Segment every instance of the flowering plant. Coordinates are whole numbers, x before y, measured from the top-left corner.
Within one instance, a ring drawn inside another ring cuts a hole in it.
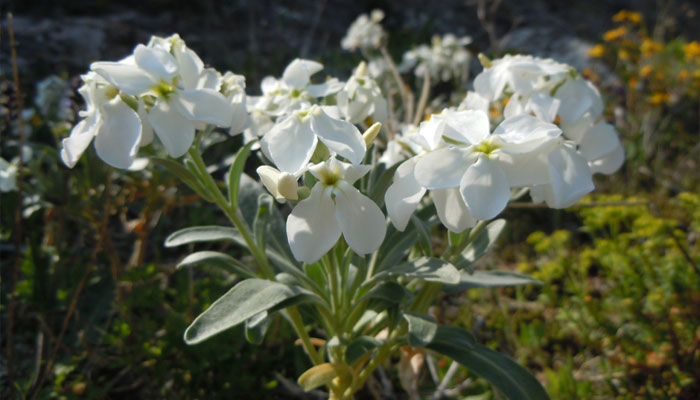
[[[294,59],[279,78],[264,78],[259,96],[247,96],[244,76],[209,69],[178,35],[155,37],[118,62],[93,62],[79,91],[87,103],[81,120],[63,142],[62,160],[72,168],[92,141],[99,157],[116,168],[145,168],[138,151],[158,137],[164,157],[151,155],[147,160],[170,170],[205,200],[218,206],[233,226],[198,226],[185,228],[170,235],[164,244],[169,247],[209,241],[230,241],[250,251],[255,263],[244,262],[222,252],[198,251],[183,258],[179,267],[206,263],[226,268],[241,279],[191,323],[183,335],[187,344],[196,344],[237,325],[243,325],[249,342],[263,341],[272,320],[281,314],[292,325],[313,365],[297,379],[305,391],[326,385],[332,399],[352,398],[383,363],[401,350],[399,373],[403,387],[414,397],[418,396],[417,377],[423,365],[431,366],[430,352],[442,353],[484,377],[509,398],[548,398],[539,381],[516,362],[482,345],[465,329],[439,325],[428,309],[444,288],[453,292],[475,288],[538,283],[532,278],[504,271],[475,271],[471,266],[491,247],[506,224],[497,217],[512,200],[529,193],[533,200],[557,209],[570,206],[594,189],[592,174],[614,172],[625,158],[615,130],[602,119],[603,103],[597,89],[569,66],[554,61],[524,56],[509,56],[491,61],[482,56],[483,69],[460,104],[429,103],[425,89],[418,107],[413,107],[411,96],[402,96],[402,103],[394,106],[393,93],[381,91],[395,82],[405,90],[392,59],[384,60],[396,74],[374,74],[363,61],[345,83],[334,77],[314,84],[312,77],[324,68],[314,60]],[[215,131],[223,129],[232,136],[243,132],[244,145],[231,160],[222,184],[216,165],[207,165],[202,155]],[[379,48],[386,39],[380,25],[381,12],[357,20],[342,45],[347,48]],[[470,57],[452,36],[437,43],[459,52],[436,67],[425,64],[423,73],[447,80],[465,76],[443,72],[459,70]],[[245,173],[245,165],[256,157],[261,185]],[[447,245],[434,247],[434,236]],[[148,153],[159,154],[156,145]]]

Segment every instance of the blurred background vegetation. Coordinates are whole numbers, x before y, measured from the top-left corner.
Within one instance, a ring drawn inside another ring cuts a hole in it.
[[[231,286],[234,278],[214,268],[175,270],[176,263],[188,250],[166,249],[161,245],[169,232],[194,224],[220,224],[223,218],[165,171],[153,166],[142,172],[114,171],[89,152],[75,169],[64,168],[58,156],[60,139],[68,135],[82,105],[75,91],[91,60],[118,60],[152,35],[178,32],[207,63],[247,76],[248,93],[257,94],[261,77],[278,74],[291,59],[299,56],[321,60],[328,74],[346,78],[360,56],[342,52],[338,43],[355,16],[375,8],[385,9],[391,49],[395,56],[439,32],[473,36],[470,50],[496,56],[509,52],[524,52],[570,62],[601,87],[608,105],[606,117],[617,125],[628,161],[619,173],[597,179],[596,193],[569,210],[551,210],[517,202],[504,212],[509,225],[497,248],[479,264],[479,268],[519,271],[543,281],[541,286],[472,290],[465,294],[445,296],[433,310],[442,322],[462,325],[474,331],[482,342],[510,355],[539,376],[553,399],[696,399],[700,394],[700,107],[700,50],[697,5],[681,2],[627,1],[595,2],[448,1],[425,7],[425,2],[257,1],[88,1],[54,2],[9,0],[0,11],[13,11],[20,73],[20,93],[12,82],[7,20],[2,21],[0,72],[0,155],[11,164],[18,162],[20,130],[26,138],[21,189],[0,193],[0,260],[2,283],[0,382],[3,398],[289,398],[295,395],[285,385],[306,368],[304,355],[285,324],[278,320],[264,344],[250,344],[237,329],[190,348],[182,340],[182,333],[190,321]],[[241,139],[223,137],[204,154],[208,160],[222,160],[236,152]],[[477,379],[466,391],[478,399],[500,398]],[[245,257],[239,250],[221,245],[214,249]],[[440,374],[447,373],[448,360],[440,360]],[[475,378],[460,369],[457,379]],[[385,397],[403,398],[399,390]]]

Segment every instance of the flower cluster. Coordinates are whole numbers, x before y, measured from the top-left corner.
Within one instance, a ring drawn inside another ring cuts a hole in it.
[[[431,46],[425,45],[421,45],[405,53],[401,65],[398,67],[403,71],[413,70],[415,75],[422,78],[426,73],[430,74],[432,81],[447,81],[454,79],[460,82],[466,81],[469,71],[469,65],[471,58],[470,53],[464,47],[472,42],[472,38],[467,36],[459,38],[452,34],[447,34],[441,37],[437,35],[433,36]]]
[[[574,204],[594,188],[592,173],[611,173],[620,167],[624,159],[624,153],[615,129],[602,119],[603,104],[598,92],[591,83],[577,76],[570,67],[550,60],[519,56],[507,56],[492,62],[485,60],[486,68],[474,80],[475,91],[468,94],[459,110],[446,109],[420,124],[418,133],[423,150],[405,162],[397,169],[393,184],[386,193],[387,212],[397,229],[403,230],[426,191],[431,189],[431,196],[441,222],[450,230],[460,232],[474,225],[477,220],[488,220],[498,215],[508,203],[513,188],[528,188],[534,201],[545,201],[549,207],[562,208]],[[494,105],[506,104],[499,112],[504,116],[494,130],[490,129],[489,113]]]
[[[333,77],[317,84],[311,80],[324,66],[313,60],[294,59],[279,78],[265,77],[259,96],[246,96],[244,77],[207,68],[176,34],[168,38],[153,38],[148,45],[138,45],[132,55],[118,62],[93,62],[80,90],[88,105],[81,120],[64,142],[61,154],[66,165],[73,166],[94,137],[96,152],[106,163],[123,169],[133,165],[138,149],[157,136],[171,157],[183,156],[192,145],[196,131],[211,125],[228,129],[231,135],[244,131],[245,142],[254,141],[269,164],[257,169],[263,184],[279,202],[289,201],[294,207],[287,220],[287,236],[294,258],[311,264],[333,247],[341,234],[357,255],[373,252],[382,244],[386,229],[383,211],[353,185],[372,168],[362,163],[381,124],[375,124],[362,135],[356,124],[387,120],[389,109],[381,90],[363,61],[345,83]],[[386,212],[397,229],[403,231],[428,190],[440,220],[451,231],[459,232],[500,214],[509,202],[512,188],[528,188],[534,201],[544,201],[553,208],[569,207],[593,189],[592,173],[612,173],[625,158],[615,130],[602,119],[603,104],[597,89],[568,66],[554,61],[523,56],[509,56],[493,61],[482,59],[486,68],[474,79],[474,88],[459,105],[428,116],[419,126],[406,124],[376,159],[390,166],[401,162],[385,195]],[[464,78],[470,54],[462,47],[469,39],[448,35],[434,40],[432,48],[420,48],[403,60],[437,79]]]
[[[385,15],[382,10],[377,9],[372,11],[370,15],[362,14],[351,24],[345,36],[341,42],[341,47],[346,50],[353,51],[359,49],[363,51],[374,50],[380,46],[386,35],[380,23],[383,19]]]
[[[61,157],[66,165],[73,167],[93,139],[97,154],[107,163],[118,168],[127,168],[134,163],[139,147],[149,144],[154,136],[158,137],[170,156],[179,157],[188,151],[195,137],[195,130],[211,124],[221,127],[242,126],[241,111],[246,118],[243,78],[230,73],[222,76],[218,71],[205,67],[201,60],[177,34],[167,38],[153,37],[147,45],[138,45],[134,50],[133,54],[117,62],[96,62],[92,64],[88,73],[82,76],[83,84],[79,92],[85,100],[87,108],[79,114],[83,118],[73,129],[70,136],[62,141]]]

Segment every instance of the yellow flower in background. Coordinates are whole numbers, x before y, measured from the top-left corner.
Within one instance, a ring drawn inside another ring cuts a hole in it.
[[[601,44],[597,44],[590,48],[588,52],[588,56],[592,58],[600,58],[604,56],[605,52],[605,47]]]
[[[653,71],[653,67],[650,65],[644,65],[640,70],[639,75],[644,78],[647,78]]]
[[[683,46],[683,51],[685,55],[685,59],[688,61],[695,61],[696,63],[700,63],[700,43],[697,41],[693,41],[684,45]]]
[[[613,16],[613,22],[629,22],[635,24],[640,24],[643,19],[642,14],[638,12],[625,10],[622,10]]]
[[[653,104],[658,105],[666,103],[666,104],[670,102],[670,94],[663,92],[657,92],[655,93],[654,93],[650,96],[649,101]]]
[[[679,73],[678,78],[683,81],[689,78],[690,76],[690,74],[688,70],[686,69],[682,69]]]
[[[647,38],[645,38],[642,43],[640,47],[642,53],[646,58],[654,54],[659,52],[663,49],[663,45],[660,43]]]
[[[635,88],[637,85],[639,81],[636,77],[632,76],[628,81],[628,86],[631,88]]]
[[[620,49],[618,52],[618,58],[622,59],[620,60],[625,60],[625,61],[630,59],[630,53],[625,49]]]
[[[607,31],[604,35],[603,38],[604,40],[609,42],[614,41],[621,38],[623,36],[628,32],[627,28],[623,26],[622,26],[615,29]]]

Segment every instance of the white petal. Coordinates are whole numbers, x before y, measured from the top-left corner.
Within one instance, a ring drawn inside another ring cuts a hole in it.
[[[232,110],[231,127],[228,134],[236,135],[247,129],[251,122],[246,105],[246,96],[245,92],[241,90],[241,91],[232,95],[230,99]]]
[[[552,97],[544,93],[537,92],[531,96],[528,102],[528,106],[534,113],[536,117],[546,122],[552,122],[556,118],[557,112],[560,107],[560,100]]]
[[[186,89],[195,89],[200,81],[204,68],[204,64],[197,54],[186,46],[182,41],[180,45],[175,47],[174,50],[175,55],[180,66],[180,75],[182,79],[183,87]]]
[[[588,163],[592,173],[596,173],[611,174],[617,171],[621,167],[625,160],[625,156],[623,147],[621,145],[617,147],[613,151],[604,157],[593,161]]]
[[[374,202],[348,183],[344,181],[340,181],[337,189],[335,189],[336,216],[345,239],[349,246],[357,253],[363,255],[373,252],[381,245],[386,233],[386,220],[381,210]]]
[[[315,98],[324,97],[339,92],[343,87],[345,83],[338,81],[337,77],[320,84],[315,84],[307,86],[305,90],[312,97],[317,97]]]
[[[483,111],[471,110],[456,112],[448,112],[444,118],[446,124],[443,135],[451,139],[472,144],[478,144],[489,136],[490,130],[488,116]]]
[[[134,65],[114,62],[98,62],[91,64],[91,69],[96,72],[114,86],[129,95],[136,96],[140,96],[150,91],[152,87],[158,84],[157,80],[145,71]]]
[[[426,191],[418,182],[415,178],[414,171],[416,160],[413,158],[406,161],[398,167],[394,175],[393,183],[387,190],[385,194],[385,201],[387,212],[391,221],[398,231],[404,231],[412,215]]]
[[[551,146],[547,146],[539,151],[525,154],[515,154],[499,153],[498,158],[499,164],[506,176],[510,187],[524,187],[549,183],[549,164],[547,158],[547,153]]]
[[[616,150],[620,145],[620,141],[617,133],[613,126],[605,122],[601,121],[588,130],[579,143],[579,149],[582,155],[589,161],[597,160],[606,156]]]
[[[444,132],[445,128],[445,121],[441,118],[435,118],[431,117],[428,121],[424,121],[420,123],[419,131],[419,135],[425,139],[430,150],[438,148]]]
[[[343,176],[343,180],[351,184],[352,184],[356,181],[361,178],[365,175],[372,169],[372,165],[352,165],[346,164],[344,169]]]
[[[365,156],[366,149],[366,145],[359,130],[352,124],[346,121],[329,117],[322,109],[318,109],[319,115],[311,115],[311,127],[313,131],[323,142],[330,150],[349,160],[353,164],[359,164]]]
[[[458,188],[450,188],[448,189],[432,190],[430,194],[437,211],[441,223],[449,230],[457,233],[462,232],[466,229],[472,227],[476,224],[476,220],[472,215],[469,209],[465,203],[460,193]]]
[[[492,161],[482,155],[474,164],[467,169],[460,183],[460,191],[462,196],[474,217],[479,220],[489,220],[495,217],[504,209],[508,202],[510,197],[510,190],[507,178],[502,170],[497,163]]]
[[[602,112],[602,100],[596,88],[587,81],[583,79],[568,79],[557,91],[554,96],[561,100],[561,104],[559,114],[563,122],[573,123],[578,120],[588,111],[595,117],[599,116]]]
[[[137,66],[147,72],[151,75],[158,78],[169,82],[178,73],[179,69],[176,59],[166,50],[158,48],[150,48],[140,44],[134,49],[134,60]]]
[[[315,74],[323,69],[323,65],[315,61],[300,59],[295,59],[287,66],[281,79],[289,85],[296,88],[303,88],[309,83],[311,75]]]
[[[563,135],[568,139],[573,141],[579,144],[590,128],[591,130],[595,123],[595,121],[591,113],[585,113],[581,118],[574,122],[570,123],[562,121],[561,126],[563,131]]]
[[[415,176],[418,182],[424,187],[428,189],[440,189],[459,186],[462,177],[467,169],[474,160],[472,155],[467,150],[450,147],[437,150],[426,154],[417,161],[415,168]]]
[[[230,102],[220,93],[211,89],[196,89],[194,90],[186,90],[180,91],[173,95],[172,100],[174,106],[183,116],[192,121],[208,123],[223,127],[230,127],[232,115],[232,110]]]
[[[146,109],[143,101],[139,101],[138,108],[138,114],[141,121],[142,127],[141,140],[139,146],[143,147],[151,143],[154,137],[153,129],[149,121]]]
[[[504,151],[511,153],[524,153],[536,150],[560,135],[561,131],[556,125],[548,123],[530,115],[524,114],[504,120],[494,131],[492,136],[502,147]]]
[[[273,197],[278,200],[283,199],[283,196],[280,195],[278,188],[278,184],[280,173],[278,170],[270,166],[263,165],[257,168],[256,171],[260,177],[261,181],[267,190],[271,193]]]
[[[101,120],[97,121],[99,117],[96,112],[91,118],[80,121],[72,130],[70,136],[62,140],[62,148],[60,153],[62,161],[69,167],[73,168],[76,164],[81,156],[87,148],[97,132],[99,127],[98,123],[101,124]]]
[[[317,143],[317,137],[312,133],[309,122],[303,123],[295,116],[293,115],[280,123],[276,124],[262,139],[262,145],[269,153],[271,159],[281,171],[285,171],[294,174],[306,166],[311,158]]]
[[[502,68],[495,66],[484,70],[474,78],[474,89],[481,97],[485,98],[490,102],[496,100],[501,94],[507,82],[507,77]]]
[[[148,119],[156,134],[168,152],[171,157],[179,157],[185,154],[192,144],[194,139],[195,129],[194,124],[179,113],[171,109],[170,105],[164,100],[158,100],[149,112]]]
[[[298,203],[287,219],[286,230],[290,247],[295,258],[300,261],[307,263],[313,263],[323,256],[337,241],[341,234],[341,230],[335,214],[336,207],[330,196],[330,190],[324,191],[322,184],[316,184],[308,198]]]
[[[103,121],[100,127],[95,138],[95,148],[98,156],[108,164],[116,168],[125,169],[129,167],[133,162],[139,147],[141,137],[142,125],[138,114],[127,105],[120,98],[116,98],[102,105]]]
[[[592,179],[592,174],[585,158],[568,146],[562,145],[556,147],[548,156],[550,167],[550,178],[553,198],[548,203],[550,207],[557,208],[562,208],[567,207],[576,202],[586,194],[590,192],[595,188]]]

